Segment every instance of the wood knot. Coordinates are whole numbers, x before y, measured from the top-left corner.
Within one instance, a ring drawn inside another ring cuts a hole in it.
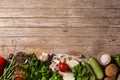
[[[68,30],[67,29],[63,29],[63,32],[68,32]]]

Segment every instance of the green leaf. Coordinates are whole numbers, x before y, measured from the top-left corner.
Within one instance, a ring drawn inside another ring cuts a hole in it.
[[[72,72],[73,72],[76,79],[77,80],[89,80],[89,70],[84,66],[80,64],[77,65],[72,68]]]

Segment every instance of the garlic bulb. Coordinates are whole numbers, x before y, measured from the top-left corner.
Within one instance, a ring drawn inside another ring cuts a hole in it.
[[[49,54],[45,52],[41,52],[43,53],[37,58],[43,61],[47,61],[49,58]]]

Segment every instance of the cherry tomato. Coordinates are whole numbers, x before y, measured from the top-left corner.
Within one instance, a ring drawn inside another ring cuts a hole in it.
[[[0,58],[0,67],[2,67],[3,68],[6,64],[6,62],[5,57],[4,59],[1,55]]]
[[[66,72],[70,70],[69,66],[67,66],[69,65],[64,62],[61,63],[59,63],[58,68],[61,72]]]
[[[13,79],[15,80],[24,80],[22,77],[18,76]]]

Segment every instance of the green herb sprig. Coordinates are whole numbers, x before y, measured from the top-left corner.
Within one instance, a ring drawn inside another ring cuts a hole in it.
[[[50,76],[50,70],[47,64],[45,64],[47,63],[36,58],[36,56],[33,52],[32,54],[29,54],[29,59],[28,63],[24,64],[23,66],[25,70],[25,74],[24,72],[23,76],[25,80],[48,80]]]

